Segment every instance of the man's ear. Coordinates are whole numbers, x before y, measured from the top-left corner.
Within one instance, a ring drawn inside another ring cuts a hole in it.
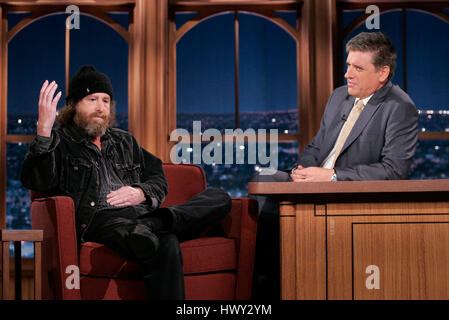
[[[379,69],[379,81],[383,83],[386,82],[390,73],[390,67],[388,66],[384,66]]]

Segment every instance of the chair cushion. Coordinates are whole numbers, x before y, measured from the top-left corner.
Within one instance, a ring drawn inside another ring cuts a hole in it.
[[[80,276],[81,287],[81,295],[83,300],[142,300],[147,299],[147,296],[144,284],[141,279],[135,280],[115,278],[94,277],[86,276]]]
[[[219,237],[210,237],[208,238],[202,238],[186,241],[181,243],[181,248],[183,256],[183,269],[185,275],[192,274],[196,274],[219,271],[233,270],[237,268],[236,250],[235,241],[231,239]],[[84,275],[115,278],[139,278],[142,274],[142,269],[137,263],[124,259],[109,248],[103,245],[92,242],[86,242],[81,245],[80,252],[80,273]]]
[[[142,276],[142,269],[137,263],[124,259],[111,249],[101,244],[93,242],[86,242],[81,245],[80,252],[80,274],[93,276],[117,278],[127,278],[131,277],[134,278]]]
[[[200,238],[183,242],[181,244],[184,265],[183,268],[185,275],[190,274],[205,273],[209,272],[230,270],[237,269],[236,247],[234,239],[219,237],[209,237],[207,238]]]
[[[186,300],[235,300],[236,280],[236,273],[220,272],[218,273],[212,273],[197,275],[186,275],[185,282]]]

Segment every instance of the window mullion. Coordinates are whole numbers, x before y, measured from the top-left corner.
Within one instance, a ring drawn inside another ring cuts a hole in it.
[[[67,28],[66,26],[65,39],[65,91],[67,96],[68,90],[69,81],[70,71],[70,28]]]
[[[235,56],[235,128],[239,128],[240,127],[239,118],[239,30],[238,11],[234,11],[234,29],[235,35],[234,40],[235,44],[235,48],[234,52]]]
[[[403,50],[402,56],[403,62],[403,89],[406,93],[407,91],[407,32],[406,28],[407,24],[406,17],[406,9],[402,7],[402,30]]]

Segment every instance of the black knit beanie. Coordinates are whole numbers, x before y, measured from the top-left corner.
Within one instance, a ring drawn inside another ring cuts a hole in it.
[[[103,73],[99,72],[91,65],[83,65],[72,78],[69,84],[68,94],[66,97],[66,103],[68,104],[70,100],[75,104],[84,97],[93,93],[101,92],[109,94],[112,101],[113,97],[113,89],[109,77]]]

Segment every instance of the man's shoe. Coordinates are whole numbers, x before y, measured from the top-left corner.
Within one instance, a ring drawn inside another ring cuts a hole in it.
[[[149,226],[142,224],[137,224],[133,230],[129,235],[129,244],[131,249],[136,257],[137,258],[143,260],[147,260],[154,257],[159,247],[159,240],[155,234],[154,234]]]

